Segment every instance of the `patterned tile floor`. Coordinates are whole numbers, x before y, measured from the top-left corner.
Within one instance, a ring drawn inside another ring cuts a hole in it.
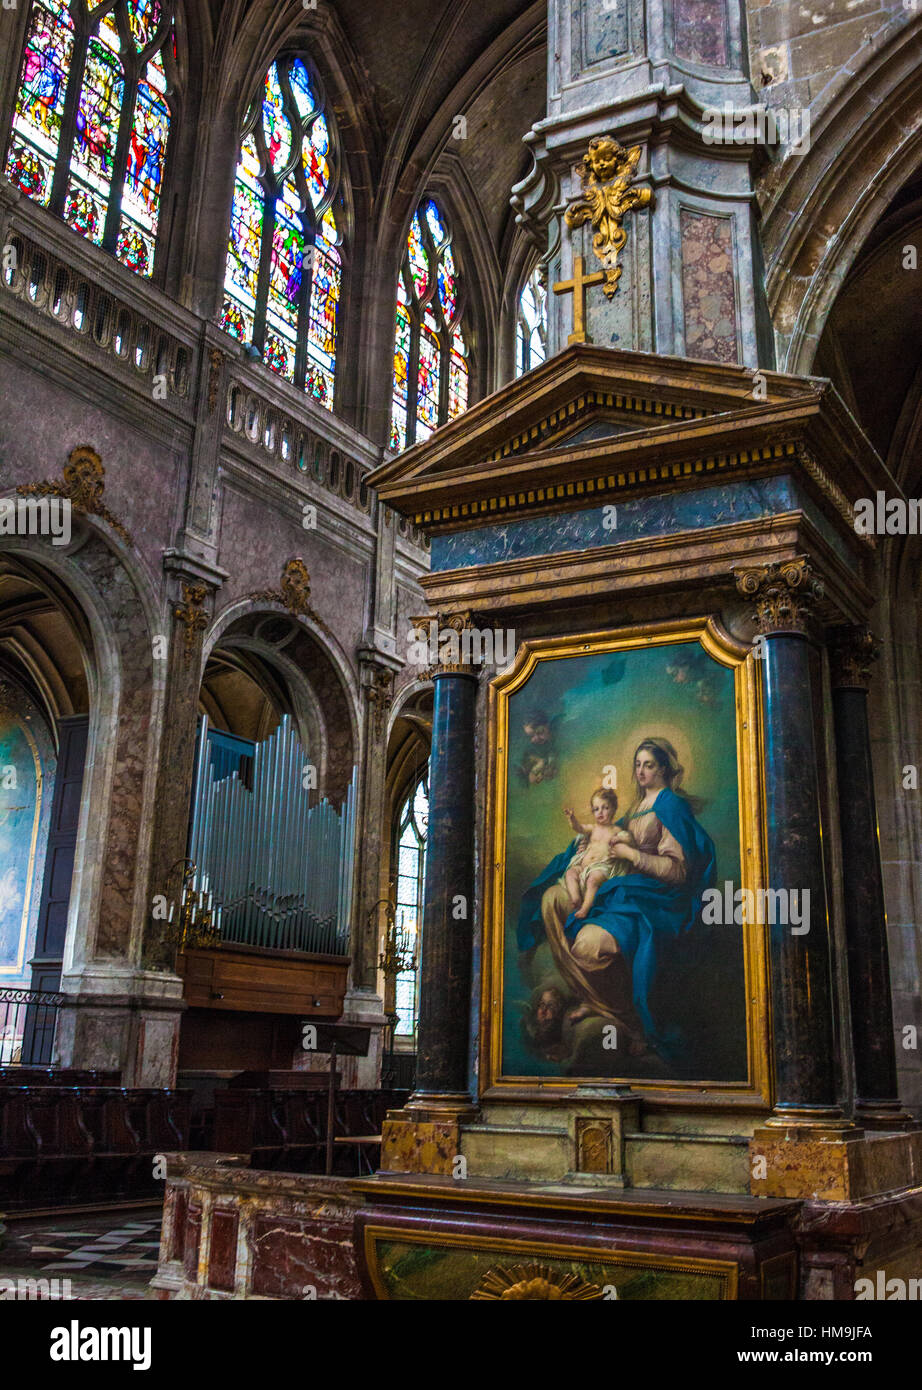
[[[59,1282],[57,1287],[63,1290],[62,1281],[67,1278],[73,1299],[154,1299],[154,1292],[148,1285],[156,1270],[159,1246],[160,1210],[154,1207],[119,1212],[51,1216],[39,1219],[10,1221],[0,1252],[0,1278],[40,1278]]]

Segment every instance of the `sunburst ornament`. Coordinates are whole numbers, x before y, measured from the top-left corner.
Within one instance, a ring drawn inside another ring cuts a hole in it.
[[[548,1266],[535,1264],[510,1267],[495,1266],[486,1272],[477,1288],[470,1296],[470,1301],[587,1301],[600,1300],[604,1297],[598,1285],[586,1282],[576,1275],[559,1273]]]

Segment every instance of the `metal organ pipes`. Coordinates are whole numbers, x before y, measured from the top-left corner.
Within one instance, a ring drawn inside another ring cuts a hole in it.
[[[247,787],[237,771],[216,780],[206,721],[201,726],[188,857],[198,866],[193,887],[213,894],[222,941],[317,953],[343,954],[347,951],[354,847],[356,788],[355,770],[340,812],[325,799],[310,805],[311,791],[303,786],[303,769],[308,760],[288,716],[284,715],[274,735],[254,747]]]

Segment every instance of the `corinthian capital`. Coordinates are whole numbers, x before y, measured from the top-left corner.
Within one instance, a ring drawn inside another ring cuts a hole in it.
[[[829,644],[832,684],[838,688],[869,689],[872,668],[880,653],[880,643],[869,628],[853,625],[841,625],[832,630]]]
[[[759,632],[766,635],[779,632],[806,633],[815,614],[817,604],[823,595],[823,588],[806,557],[800,556],[790,560],[770,562],[764,565],[734,571],[739,593],[754,601]]]

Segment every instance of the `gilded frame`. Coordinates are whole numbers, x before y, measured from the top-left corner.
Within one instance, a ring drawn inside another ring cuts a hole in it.
[[[697,641],[713,659],[734,672],[735,694],[737,773],[739,794],[741,887],[757,893],[765,886],[765,801],[762,749],[763,745],[762,686],[751,646],[734,640],[712,615],[560,637],[527,640],[520,645],[513,664],[489,684],[487,802],[484,885],[484,942],[479,1049],[481,1098],[561,1095],[581,1084],[616,1085],[617,1078],[549,1078],[504,1076],[500,1071],[502,1054],[504,897],[506,800],[508,788],[509,700],[528,680],[540,661],[624,651]],[[748,1077],[746,1081],[678,1080],[642,1080],[623,1078],[638,1094],[702,1097],[702,1091],[760,1109],[773,1104],[769,970],[767,927],[756,922],[746,924],[743,931]]]
[[[387,1225],[376,1219],[364,1226],[363,1245],[365,1265],[378,1301],[391,1301],[381,1276],[377,1254],[377,1241],[389,1239],[407,1244],[441,1247],[505,1256],[511,1259],[537,1259],[581,1260],[595,1264],[613,1264],[645,1270],[695,1274],[719,1280],[722,1297],[718,1301],[737,1301],[739,1285],[739,1264],[734,1260],[692,1255],[674,1255],[613,1246],[601,1248],[578,1243],[571,1245],[556,1240],[502,1237],[478,1233],[470,1234],[435,1228],[421,1231],[399,1225]]]

